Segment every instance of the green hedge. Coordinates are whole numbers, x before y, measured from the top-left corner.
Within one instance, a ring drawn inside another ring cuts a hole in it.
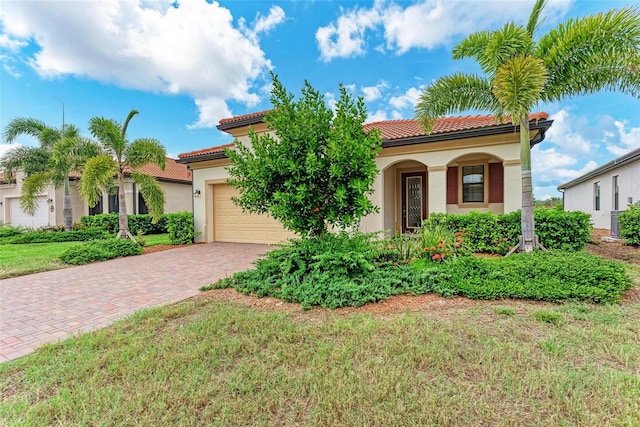
[[[99,228],[89,228],[85,229],[65,232],[53,231],[25,231],[20,234],[12,235],[5,237],[0,237],[0,244],[18,244],[41,243],[63,242],[86,241],[100,239],[106,239],[112,237],[112,234]]]
[[[627,244],[635,246],[640,246],[640,205],[631,205],[624,211],[619,214],[618,219],[620,226],[620,236],[624,239]]]
[[[160,234],[168,232],[167,226],[168,224],[167,218],[173,214],[164,215],[158,222],[154,224],[150,215],[146,214],[141,214],[137,215],[128,215],[128,223],[130,232],[135,235],[140,231],[144,234]],[[119,213],[108,213],[81,217],[79,224],[83,228],[94,227],[101,228],[111,233],[117,232],[119,225]]]
[[[470,233],[464,238],[471,252],[502,253],[505,245],[500,242],[508,242],[508,246],[514,246],[518,243],[521,230],[521,215],[519,210],[508,214],[494,214],[490,212],[483,212],[473,211],[467,214],[431,214],[429,219],[425,221],[425,226],[442,225],[453,231],[463,230]],[[541,243],[548,249],[554,249],[576,251],[582,250],[590,240],[591,227],[590,216],[582,212],[567,212],[556,209],[536,209],[534,214],[536,231]]]
[[[66,250],[60,257],[62,261],[68,264],[80,265],[96,261],[103,261],[120,257],[135,255],[140,255],[143,251],[141,246],[135,242],[129,239],[109,239],[107,240],[97,240],[74,246]]]
[[[167,226],[169,233],[169,240],[172,245],[187,244],[193,243],[195,235],[193,223],[193,214],[189,212],[183,212],[179,213],[175,213],[166,215],[167,221]]]

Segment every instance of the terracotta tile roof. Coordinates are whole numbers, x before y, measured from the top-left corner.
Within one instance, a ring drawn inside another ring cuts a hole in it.
[[[501,124],[506,124],[510,123],[497,121],[495,116],[488,115],[480,116],[472,116],[448,117],[437,119],[431,134],[439,134],[480,128],[489,127]],[[418,120],[414,119],[407,119],[403,120],[393,120],[370,123],[364,125],[364,130],[369,130],[375,128],[380,130],[382,138],[386,140],[391,140],[416,137],[425,135],[423,130]],[[530,114],[530,121],[545,120],[548,118],[548,114],[543,112]]]
[[[159,179],[177,181],[192,182],[192,175],[190,170],[188,170],[186,165],[177,163],[175,159],[170,158],[166,158],[165,169],[163,170],[155,164],[148,164],[140,168],[140,171],[151,175]]]
[[[234,143],[231,143],[222,145],[208,148],[179,154],[177,158],[181,159],[199,156],[213,154],[223,152],[225,148],[230,148],[234,146]]]
[[[191,182],[192,180],[192,175],[190,170],[188,170],[186,165],[177,163],[175,159],[169,158],[167,156],[165,163],[165,168],[163,171],[159,166],[150,163],[140,168],[140,171],[156,177],[157,179],[164,180]],[[72,171],[69,175],[70,178],[80,178],[81,174],[76,171]],[[131,171],[125,170],[125,175]]]
[[[251,113],[243,115],[231,117],[232,118],[224,118],[219,121],[219,124],[223,125],[224,124],[234,122],[256,118],[260,117],[260,118],[270,111],[272,110],[263,110],[265,111]]]

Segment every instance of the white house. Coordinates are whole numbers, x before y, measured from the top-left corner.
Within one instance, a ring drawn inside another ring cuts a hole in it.
[[[625,210],[628,204],[640,202],[640,147],[603,165],[573,180],[559,186],[558,190],[563,192],[564,209],[568,211],[582,211],[591,215],[593,223],[596,228],[610,229],[613,237],[618,237],[615,218],[618,211]]]
[[[378,128],[382,135],[382,148],[376,160],[379,173],[375,180],[372,201],[380,210],[363,218],[360,228],[364,231],[388,231],[392,234],[413,230],[432,212],[462,213],[476,210],[500,213],[513,211],[521,208],[521,180],[519,127],[508,123],[501,123],[492,116],[443,117],[437,121],[431,134],[426,136],[417,120],[394,120],[365,124],[365,129]],[[251,215],[243,213],[230,199],[238,193],[225,182],[230,177],[226,168],[230,163],[223,148],[232,148],[233,144],[226,145],[180,154],[177,161],[188,165],[193,172],[195,231],[200,233],[198,240],[208,242],[219,241],[257,243],[274,243],[291,236],[279,223],[266,215]],[[221,120],[218,128],[246,144],[250,144],[248,133],[250,127],[258,133],[271,132],[263,121],[266,111]],[[552,123],[545,112],[530,115],[530,134],[531,146],[539,143]]]

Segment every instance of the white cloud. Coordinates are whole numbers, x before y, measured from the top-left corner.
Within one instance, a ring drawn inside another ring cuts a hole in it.
[[[13,52],[17,51],[21,48],[26,46],[28,43],[25,41],[20,40],[9,37],[7,34],[0,34],[0,48],[8,50]]]
[[[422,92],[419,88],[411,87],[402,95],[390,98],[389,103],[395,108],[399,110],[410,108],[414,108],[417,103]]]
[[[327,103],[331,109],[335,111],[337,102],[335,94],[331,92],[326,92],[324,95],[325,98]]]
[[[383,110],[377,110],[376,112],[372,114],[368,114],[367,121],[367,123],[371,123],[376,122],[388,120],[387,113]]]
[[[19,147],[22,145],[20,144],[12,144],[0,143],[0,159],[10,150],[14,148]]]
[[[280,7],[272,7],[267,16],[258,15],[252,30],[247,30],[242,24],[234,25],[231,13],[216,2],[209,3],[201,0],[183,0],[177,8],[165,3],[136,0],[128,1],[102,0],[87,2],[5,2],[0,12],[2,37],[20,42],[35,40],[39,48],[29,59],[29,65],[45,78],[75,75],[126,88],[192,96],[199,111],[199,117],[193,127],[206,127],[216,125],[219,119],[229,115],[228,99],[254,106],[259,99],[253,84],[271,65],[259,45],[258,34],[272,29],[284,20],[284,13]]]
[[[571,113],[569,108],[564,108],[549,117],[555,122],[547,132],[547,138],[554,144],[562,148],[563,152],[578,156],[591,154],[594,150],[598,148],[598,143],[589,141],[588,137],[593,139],[593,135],[588,132],[587,119],[575,116]],[[583,131],[588,136],[583,136]]]
[[[382,90],[386,89],[389,85],[386,81],[382,80],[377,85],[371,86],[362,87],[361,89],[364,95],[364,101],[371,102],[381,98],[382,94]]]
[[[382,27],[385,41],[383,45],[376,43],[375,50],[382,51],[386,49],[401,54],[413,48],[423,48],[432,49],[449,43],[455,36],[465,36],[478,30],[492,28],[511,20],[524,23],[529,16],[534,0],[518,1],[508,1],[430,0],[423,0],[405,7],[405,3],[377,0],[371,8],[356,8],[342,12],[336,21],[318,29],[316,36],[322,60],[328,62],[335,58],[344,58],[362,55],[366,52],[366,37]],[[550,23],[566,14],[574,0],[550,0],[544,13]]]
[[[22,75],[22,74],[15,70],[13,67],[6,63],[5,62],[2,66],[6,73],[12,77],[18,79],[16,78],[20,78]]]
[[[627,132],[626,128],[629,122],[617,120],[613,123],[617,131],[617,134],[613,132],[605,132],[605,140],[607,143],[607,148],[609,151],[617,156],[623,155],[632,150],[640,147],[640,127],[630,128]]]

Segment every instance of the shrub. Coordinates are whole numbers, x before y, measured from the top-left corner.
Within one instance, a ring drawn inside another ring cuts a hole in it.
[[[189,212],[182,212],[180,213],[175,213],[167,215],[167,226],[169,233],[170,244],[174,245],[187,244],[192,244],[196,235],[194,231],[193,220],[193,214]]]
[[[620,237],[624,238],[627,245],[640,246],[640,205],[630,205],[627,209],[619,214],[618,219],[620,226]]]
[[[498,215],[488,212],[477,212],[473,211],[467,214],[432,214],[425,222],[425,226],[441,225],[453,231],[463,230],[469,233],[466,239],[469,249],[473,252],[496,253],[504,255],[512,247],[518,243],[521,230],[521,220],[520,211]],[[555,209],[540,208],[535,210],[535,219],[536,233],[539,237],[542,244],[549,249],[554,249],[576,251],[583,249],[590,239],[591,227],[589,214],[581,212],[567,212]]]
[[[134,255],[138,255],[142,253],[142,247],[129,239],[110,239],[106,240],[98,240],[75,246],[67,249],[60,257],[62,261],[68,264],[80,265],[96,261],[102,261],[122,257]]]
[[[135,235],[140,231],[144,234],[159,234],[167,232],[167,215],[163,216],[158,222],[154,224],[150,215],[146,214],[140,214],[138,215],[128,215],[129,227],[130,232]],[[103,214],[85,216],[81,217],[79,225],[83,228],[91,227],[95,227],[103,229],[111,233],[117,232],[119,227],[119,213],[105,213]]]
[[[13,236],[0,238],[0,243],[7,244],[51,243],[60,242],[86,241],[100,239],[106,239],[113,236],[109,233],[99,228],[87,228],[87,229],[63,232],[53,231],[29,231]]]
[[[418,242],[421,248],[420,255],[428,260],[437,261],[442,261],[456,257],[465,253],[465,246],[464,242],[465,238],[469,233],[460,231],[454,232],[443,226],[438,224],[434,225],[424,225],[418,232]]]
[[[23,233],[24,229],[19,228],[8,225],[3,225],[1,226],[0,227],[0,238],[4,238],[19,235]]]

